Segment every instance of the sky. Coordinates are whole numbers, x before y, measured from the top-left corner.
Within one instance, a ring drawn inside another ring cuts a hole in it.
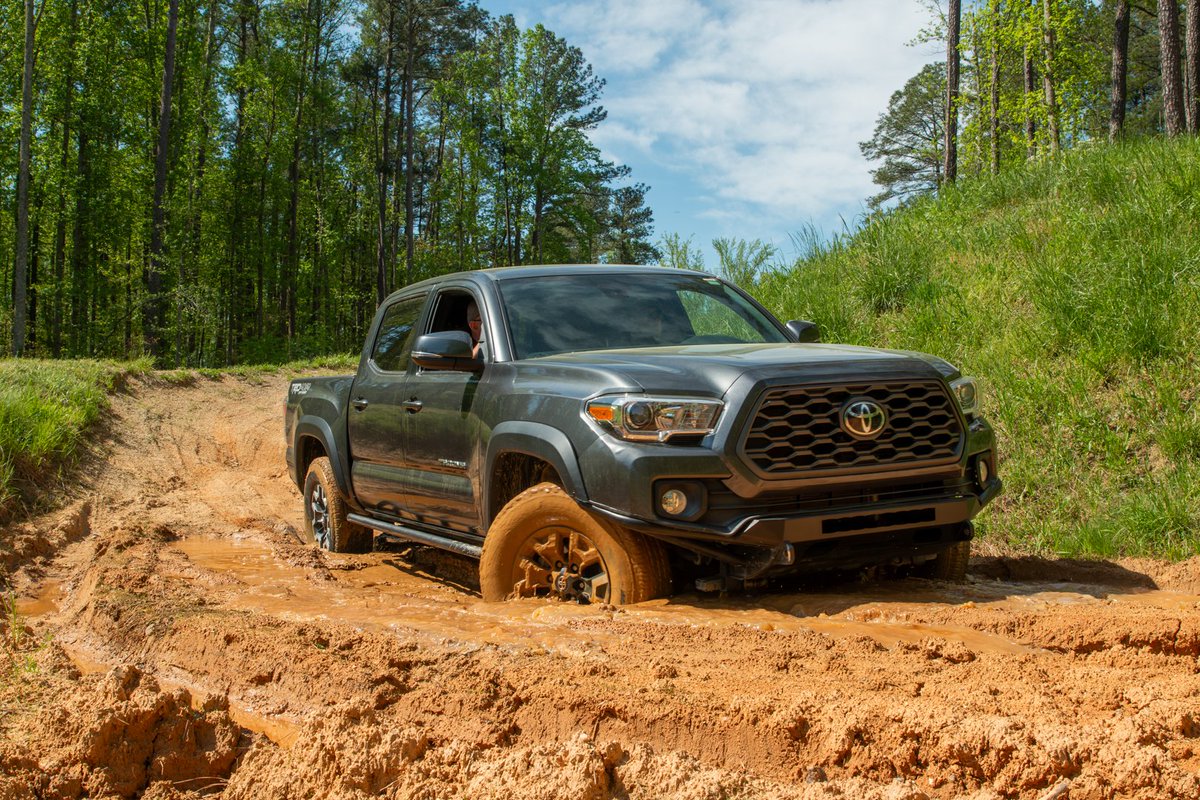
[[[935,45],[909,46],[929,17],[922,3],[912,0],[480,0],[492,15],[513,14],[522,30],[540,23],[580,50],[607,84],[602,101],[609,117],[591,135],[608,159],[631,168],[630,180],[651,186],[647,201],[655,216],[655,238],[675,232],[699,247],[710,270],[717,266],[710,240],[721,236],[772,243],[788,261],[796,255],[793,237],[815,229],[823,239],[854,226],[865,210],[867,198],[878,192],[857,144],[870,136],[891,95],[926,63],[944,58]]]

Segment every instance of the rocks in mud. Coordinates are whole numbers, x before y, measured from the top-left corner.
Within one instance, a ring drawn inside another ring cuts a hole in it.
[[[160,781],[179,789],[198,791],[222,784],[236,761],[241,730],[218,703],[194,710],[186,690],[162,691],[156,682],[133,666],[120,666],[107,673],[93,688],[80,688],[69,699],[50,708],[11,749],[0,753],[0,770],[31,786],[32,796],[63,798],[152,796],[143,792]]]

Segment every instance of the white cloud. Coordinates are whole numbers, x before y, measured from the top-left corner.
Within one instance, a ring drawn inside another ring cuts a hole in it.
[[[920,3],[889,0],[623,0],[594,0],[584,3],[559,3],[540,11],[546,25],[583,50],[600,75],[610,79],[605,104],[610,116],[596,136],[606,153],[626,163],[648,159],[662,167],[688,176],[701,187],[710,216],[726,218],[741,208],[749,221],[773,220],[794,228],[810,218],[857,209],[875,190],[857,144],[868,137],[889,96],[935,54],[906,46],[926,20]]]

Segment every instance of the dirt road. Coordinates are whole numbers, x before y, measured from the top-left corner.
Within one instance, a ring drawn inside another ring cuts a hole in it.
[[[231,798],[367,797],[422,798],[1040,798],[1200,798],[1200,558],[1176,566],[1154,562],[1088,563],[977,557],[965,587],[912,579],[835,585],[746,597],[681,596],[615,611],[535,601],[490,605],[479,601],[471,564],[417,549],[339,557],[298,544],[301,500],[284,472],[281,418],[285,379],[199,381],[189,387],[140,382],[116,398],[104,440],[57,512],[0,531],[0,553],[15,590],[16,610],[3,623],[5,670],[0,696],[0,798],[119,797],[172,798],[212,793]]]

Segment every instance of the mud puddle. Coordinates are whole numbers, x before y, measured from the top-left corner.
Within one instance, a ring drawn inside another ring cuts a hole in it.
[[[572,625],[584,620],[613,619],[614,612],[539,599],[488,605],[459,589],[413,571],[395,555],[378,553],[365,557],[346,557],[347,563],[332,563],[329,582],[315,582],[310,570],[282,562],[271,547],[247,537],[231,538],[191,537],[172,544],[196,567],[236,580],[238,588],[226,601],[227,608],[271,615],[291,621],[337,621],[372,630],[402,629],[418,631],[444,643],[542,649],[549,652],[588,654],[614,642],[613,634],[573,631]],[[713,628],[741,626],[767,632],[816,633],[834,638],[867,637],[888,648],[902,642],[915,643],[934,637],[959,642],[976,651],[1016,654],[1032,653],[1035,648],[965,626],[929,624],[905,619],[931,602],[971,602],[963,591],[952,587],[944,592],[925,591],[924,603],[913,602],[912,595],[899,593],[890,601],[850,594],[826,595],[815,599],[804,595],[710,598],[694,595],[624,607],[617,614],[642,622]]]
[[[564,654],[585,655],[615,641],[610,634],[571,631],[571,621],[588,618],[611,618],[612,612],[572,604],[525,601],[489,605],[458,589],[438,582],[427,575],[416,574],[394,554],[380,553],[359,557],[325,556],[331,563],[328,581],[315,580],[310,569],[291,565],[278,558],[270,546],[248,538],[235,539],[191,537],[172,544],[196,567],[233,579],[238,587],[224,598],[226,608],[272,615],[290,621],[335,621],[366,630],[401,629],[418,632],[445,644],[488,645],[523,650],[531,647]]]

